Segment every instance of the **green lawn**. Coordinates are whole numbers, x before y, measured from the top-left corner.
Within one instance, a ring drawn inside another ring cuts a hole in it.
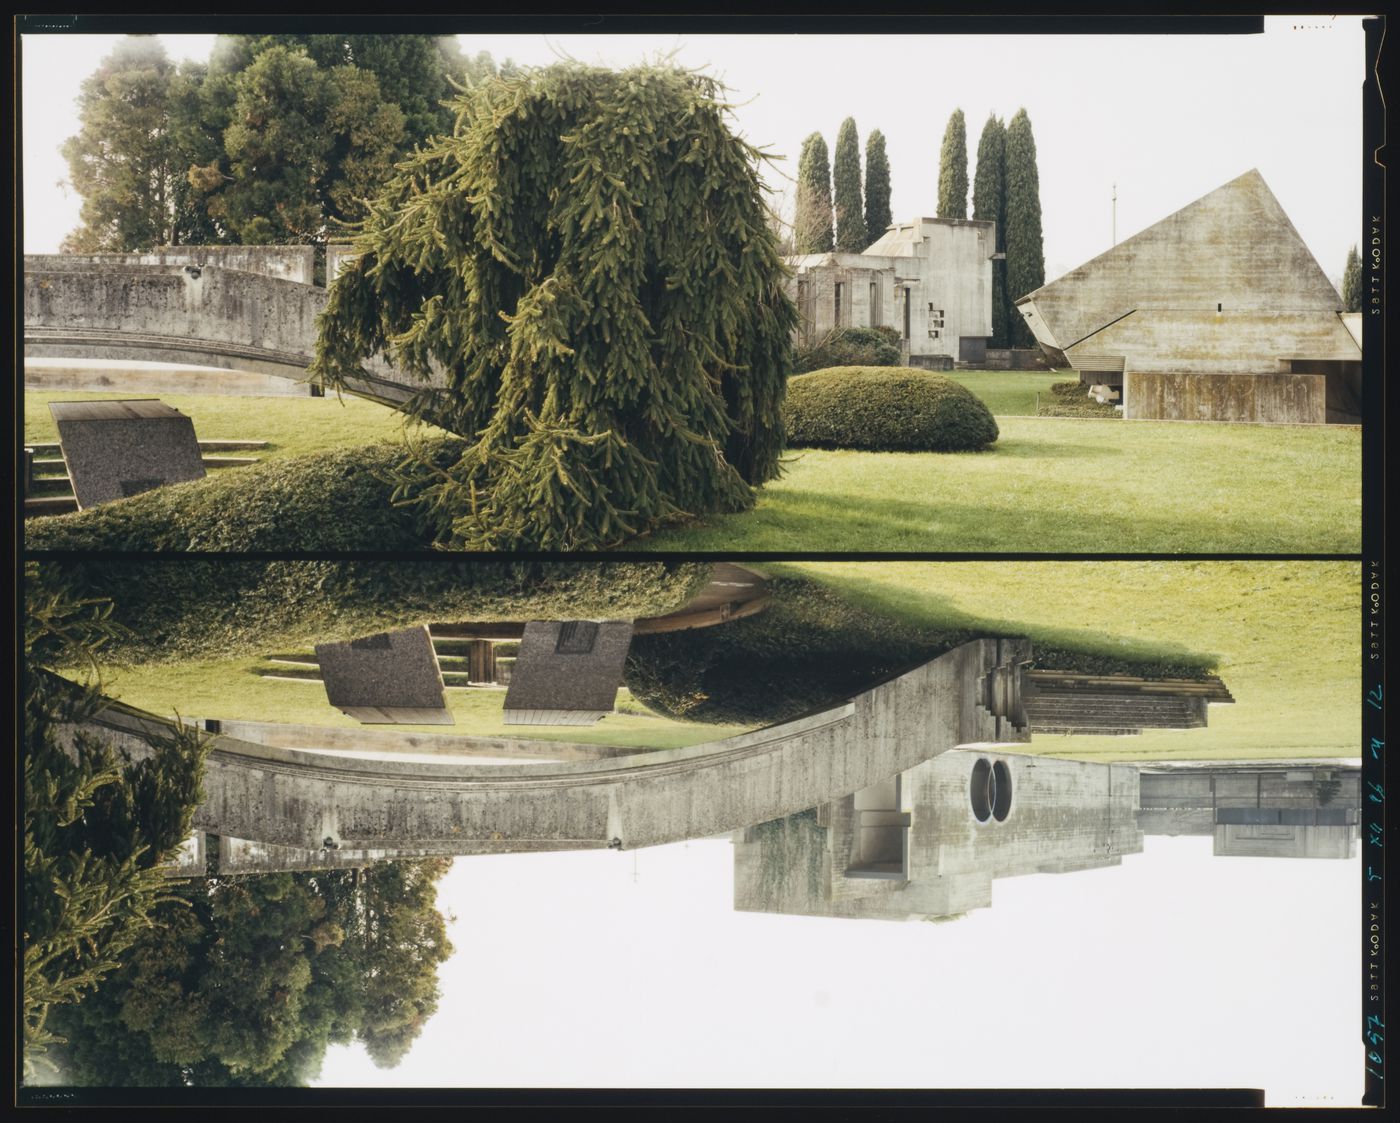
[[[253,668],[267,665],[258,657],[207,662],[108,669],[102,678],[106,692],[131,705],[163,716],[291,723],[347,729],[362,728],[361,724],[330,705],[322,683],[268,679],[253,673]],[[396,725],[382,728],[405,731],[665,749],[717,740],[742,731],[746,727],[679,722],[655,715],[622,690],[617,701],[618,710],[593,726],[564,727],[508,726],[501,720],[505,690],[446,690],[446,700],[455,722],[453,727]]]
[[[266,460],[365,445],[402,436],[405,418],[394,410],[366,400],[352,397],[242,397],[211,395],[161,395],[161,400],[192,418],[199,439],[229,439],[266,440],[270,446],[254,453]],[[50,392],[26,392],[25,397],[24,438],[26,442],[56,442],[57,430],[47,406],[52,401],[78,401],[156,396],[151,394]]]
[[[968,370],[941,372],[946,377],[966,387],[984,402],[995,416],[1034,416],[1037,411],[1037,395],[1049,395],[1050,386],[1070,376],[1065,372],[1029,371],[992,371]]]
[[[871,613],[930,628],[954,629],[982,625],[999,634],[1018,633],[1073,651],[1119,651],[1126,657],[1180,660],[1185,652],[1209,659],[1237,701],[1234,705],[1211,705],[1207,729],[1154,731],[1128,738],[1047,736],[1035,740],[1027,751],[1077,759],[1130,761],[1344,757],[1359,756],[1361,699],[1359,617],[1362,578],[1359,563],[1223,562],[975,563],[777,563],[761,567],[774,573],[815,578]]]
[[[1360,430],[1352,427],[1268,426],[1001,416],[1001,438],[992,451],[973,453],[879,453],[813,450],[790,453],[784,477],[762,488],[753,511],[710,519],[633,542],[628,548],[671,551],[883,551],[1355,553],[1360,549]]]
[[[627,549],[675,551],[896,551],[1356,553],[1360,547],[1360,431],[1353,427],[1264,426],[1033,417],[1036,394],[1062,376],[1052,372],[950,372],[998,413],[1001,437],[993,450],[980,453],[878,453],[810,450],[789,452],[783,477],[762,488],[753,511],[715,517],[628,543]],[[359,399],[237,398],[208,395],[165,398],[193,418],[200,437],[266,439],[265,459],[364,445],[400,436],[403,419],[389,409]],[[32,441],[56,438],[46,402],[123,395],[32,393],[26,395],[25,438]]]
[[[913,627],[928,633],[1028,635],[1040,652],[1100,659],[1214,667],[1236,699],[1235,705],[1212,705],[1207,729],[1151,731],[1132,738],[1041,736],[1024,750],[1051,756],[1131,762],[1352,757],[1359,755],[1361,684],[1357,613],[1361,597],[1359,565],[1351,563],[1222,562],[1008,563],[804,562],[761,565],[771,576],[812,580],[839,596],[877,630],[882,620],[893,633]],[[268,680],[252,673],[262,659],[242,658],[112,668],[105,677],[108,689],[130,704],[165,715],[287,722],[353,728],[358,724],[328,705],[321,684]],[[661,717],[621,691],[619,711],[590,728],[507,727],[500,721],[504,691],[448,691],[457,734],[527,737],[662,749],[720,739],[746,727],[738,724],[707,724]],[[421,727],[421,732],[449,732],[441,727]]]

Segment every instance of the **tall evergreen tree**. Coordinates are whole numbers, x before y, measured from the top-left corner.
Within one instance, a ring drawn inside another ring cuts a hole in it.
[[[881,131],[876,129],[869,134],[866,142],[865,185],[865,215],[868,244],[872,244],[883,235],[892,222],[890,167],[887,156],[885,139]]]
[[[1361,262],[1357,247],[1353,245],[1348,252],[1344,269],[1341,297],[1344,312],[1357,312],[1361,311],[1362,293],[1362,279]]]
[[[70,182],[82,198],[81,226],[69,235],[64,248],[76,252],[145,250],[189,240],[191,192],[185,178],[186,165],[177,143],[180,132],[175,115],[186,94],[189,80],[170,59],[156,36],[129,36],[121,40],[93,74],[83,81],[78,101],[80,131],[62,144],[61,152],[68,165]]]
[[[820,133],[812,133],[804,140],[798,166],[797,191],[793,238],[795,252],[801,254],[829,252],[834,248],[833,211],[830,162],[826,144]]]
[[[973,183],[973,219],[996,222],[996,250],[1005,253],[1006,200],[1005,183],[1005,126],[994,114],[989,116],[980,137]],[[1008,341],[1006,261],[993,260],[992,322],[993,332],[991,343],[992,347],[1007,347]]]
[[[1034,347],[1036,340],[1013,303],[1044,284],[1045,275],[1041,211],[1035,141],[1027,111],[1022,107],[1007,126],[1005,139],[1006,215],[1006,278],[1007,321],[1013,347]]]
[[[835,225],[835,248],[840,252],[859,253],[869,244],[863,208],[859,141],[854,118],[847,117],[842,123],[838,132],[833,170]]]
[[[404,483],[405,494],[420,499],[441,541],[473,548],[576,549],[610,545],[682,514],[738,510],[753,504],[753,487],[775,477],[783,443],[781,410],[797,312],[783,290],[781,257],[767,224],[757,167],[762,154],[732,134],[714,80],[670,67],[638,67],[621,72],[565,63],[483,83],[458,102],[458,130],[400,166],[355,242],[358,254],[330,290],[311,374],[332,387],[356,376],[366,355],[388,350],[401,371],[424,382],[424,396],[410,408],[472,441],[448,470],[420,460]]]
[[[940,153],[940,165],[938,189],[938,216],[944,218],[967,219],[968,173],[968,161],[964,113],[960,108],[954,111],[947,124]]]

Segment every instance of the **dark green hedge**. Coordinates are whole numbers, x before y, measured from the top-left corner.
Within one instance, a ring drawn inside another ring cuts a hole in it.
[[[407,454],[402,444],[386,442],[362,448],[284,459],[215,474],[198,481],[173,485],[74,514],[29,520],[25,526],[26,546],[31,549],[111,551],[232,552],[300,550],[403,550],[431,548],[431,531],[420,508],[394,505],[395,472]],[[442,438],[422,445],[429,458],[442,465],[453,463],[466,445],[456,438]]]
[[[104,647],[104,658],[114,663],[235,658],[316,643],[347,640],[383,631],[440,622],[512,621],[570,618],[624,618],[664,614],[687,603],[708,581],[712,565],[698,562],[569,562],[460,560],[445,557],[439,561],[282,561],[215,559],[44,561],[40,566],[82,596],[110,598],[121,633]]]
[[[971,451],[985,449],[998,439],[999,429],[987,406],[965,387],[942,375],[904,367],[835,367],[790,379],[785,410],[788,442],[791,447],[845,448],[878,451]]]
[[[896,366],[900,359],[900,337],[898,332],[888,327],[848,328],[835,330],[810,347],[798,349],[794,357],[793,373],[798,374],[838,366]]]

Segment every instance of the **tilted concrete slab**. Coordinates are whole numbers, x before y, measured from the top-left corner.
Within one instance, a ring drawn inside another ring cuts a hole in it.
[[[446,706],[443,678],[427,627],[419,627],[338,643],[316,644],[315,652],[329,703],[363,723],[396,724],[453,724],[453,719]]]
[[[375,850],[404,846],[453,854],[598,847],[636,848],[712,836],[785,816],[868,787],[960,745],[1024,743],[1030,735],[1009,716],[1020,709],[1011,689],[1032,652],[1028,640],[973,640],[859,696],[843,706],[769,728],[707,744],[603,760],[525,765],[444,764],[337,758],[219,737],[205,767],[204,798],[193,826],[214,833],[291,847]],[[93,722],[138,756],[149,738],[169,725],[149,715],[113,706]]]
[[[634,628],[632,621],[533,621],[526,624],[504,702],[503,719],[505,724],[592,725],[614,709]]]
[[[143,493],[168,484],[204,479],[206,472],[192,419],[157,399],[112,401],[54,402],[48,406],[57,427],[61,452],[79,510]]]

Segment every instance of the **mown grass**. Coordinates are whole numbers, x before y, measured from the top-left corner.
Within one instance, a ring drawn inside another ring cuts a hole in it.
[[[502,691],[448,691],[457,734],[536,738],[662,749],[718,739],[758,723],[736,717],[766,692],[810,704],[848,680],[854,691],[872,684],[920,645],[931,650],[979,635],[1025,635],[1033,640],[1038,666],[1191,675],[1214,669],[1233,693],[1236,704],[1211,706],[1207,729],[1150,731],[1135,737],[1040,736],[1020,751],[1077,759],[1130,762],[1355,757],[1359,752],[1361,685],[1357,611],[1360,605],[1360,566],[1352,563],[1224,562],[977,563],[805,562],[758,565],[778,581],[774,591],[792,590],[791,605],[707,631],[726,656],[745,651],[750,662],[704,684],[730,694],[689,712],[721,719],[705,723],[663,716],[623,690],[615,713],[591,728],[506,727],[501,720]],[[273,646],[258,654],[110,667],[105,682],[124,701],[161,714],[357,727],[328,703],[321,684],[268,680],[253,673]],[[810,624],[802,658],[778,657],[803,642],[802,619]],[[648,657],[647,645],[638,639],[633,656]],[[757,639],[740,643],[746,627]]]
[[[236,439],[268,441],[268,447],[250,454],[268,460],[362,446],[386,440],[402,441],[406,419],[401,413],[360,398],[267,397],[105,392],[98,393],[30,391],[24,395],[24,438],[27,443],[57,441],[57,431],[47,405],[51,402],[157,397],[190,417],[200,440]],[[439,433],[430,426],[414,426],[411,432],[422,437]]]
[[[954,370],[940,373],[945,377],[966,387],[984,402],[995,416],[1032,416],[1037,413],[1038,397],[1043,398],[1049,394],[1051,386],[1067,377],[1065,372],[1041,371],[1026,371]]]
[[[103,675],[104,688],[128,704],[164,716],[269,722],[281,722],[342,729],[365,728],[329,704],[321,682],[278,680],[259,676],[252,671],[267,664],[255,657],[176,665],[113,667]],[[660,749],[679,747],[725,738],[745,727],[673,721],[652,713],[622,690],[618,699],[618,710],[593,726],[559,727],[506,725],[503,721],[504,690],[446,690],[444,695],[455,725],[401,725],[372,727],[387,730],[461,736],[500,737]]]
[[[922,551],[1220,553],[1354,553],[1360,550],[1360,432],[1356,428],[1003,417],[998,421],[1002,433],[993,451],[970,453],[884,453],[813,450],[789,454],[784,477],[761,488],[754,510],[716,517],[631,542],[628,548],[671,551]]]
[[[968,629],[1030,636],[1043,657],[1055,651],[1135,661],[1197,662],[1214,668],[1236,699],[1235,705],[1211,705],[1207,729],[1148,731],[1134,738],[1043,736],[1032,741],[1028,752],[1076,759],[1136,762],[1359,756],[1362,659],[1357,619],[1361,604],[1360,563],[1222,562],[1167,562],[1025,563],[787,563],[759,568],[816,580],[860,610],[910,627],[953,630]]]

